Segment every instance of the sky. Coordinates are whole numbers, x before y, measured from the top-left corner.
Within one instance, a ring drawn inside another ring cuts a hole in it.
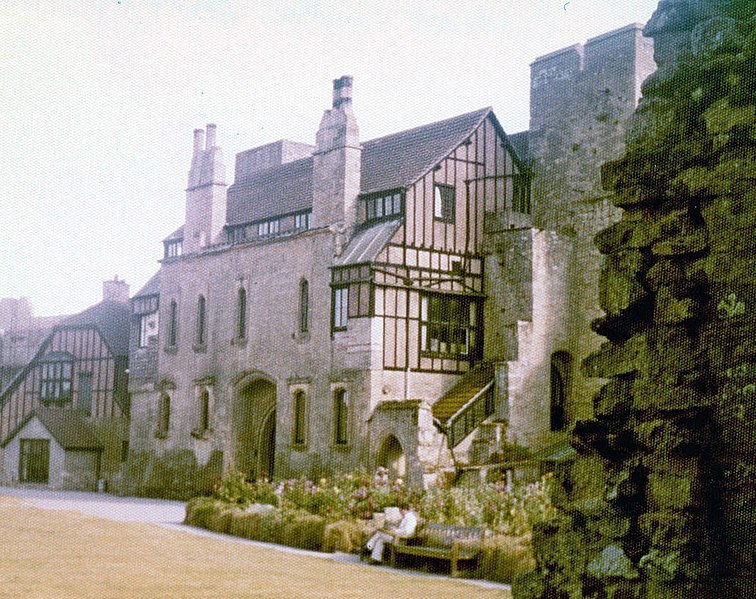
[[[28,297],[37,316],[76,313],[101,300],[102,282],[117,275],[136,293],[158,269],[163,239],[183,223],[185,194],[194,130],[215,122],[231,184],[235,153],[283,138],[313,144],[322,112],[331,106],[332,80],[346,74],[354,76],[354,112],[364,141],[491,105],[507,133],[528,129],[529,65],[535,58],[634,22],[646,23],[658,0],[371,0],[1,0],[0,5],[0,297]]]

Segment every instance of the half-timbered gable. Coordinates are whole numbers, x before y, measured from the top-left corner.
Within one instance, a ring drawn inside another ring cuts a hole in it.
[[[55,328],[42,345],[34,358],[16,377],[0,396],[0,441],[6,447],[36,413],[41,423],[62,422],[64,417],[57,417],[58,413],[69,412],[75,416],[90,437],[102,439],[104,450],[102,469],[112,474],[118,470],[124,445],[128,438],[127,423],[129,412],[128,385],[128,347],[129,313],[127,307],[119,302],[106,300],[79,314],[68,318]],[[4,475],[7,480],[23,480],[23,473],[5,459]],[[54,432],[61,426],[45,425]]]

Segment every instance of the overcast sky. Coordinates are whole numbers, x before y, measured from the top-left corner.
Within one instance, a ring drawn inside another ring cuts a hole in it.
[[[193,129],[216,122],[231,183],[236,152],[283,138],[312,143],[323,110],[330,107],[332,79],[348,73],[354,77],[354,111],[364,140],[492,105],[506,132],[514,133],[528,128],[529,64],[538,56],[650,17],[657,0],[386,0],[359,1],[339,0],[63,0],[0,0],[0,297],[29,297],[38,316],[78,312],[101,300],[101,282],[118,274],[136,293],[157,269],[162,252],[161,240],[182,224]]]

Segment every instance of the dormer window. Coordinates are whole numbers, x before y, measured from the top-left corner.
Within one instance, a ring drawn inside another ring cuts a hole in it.
[[[272,219],[260,222],[259,222],[257,226],[258,228],[257,232],[259,237],[266,237],[275,235],[279,233],[280,229],[280,219]]]
[[[298,231],[306,230],[310,229],[311,212],[306,212],[295,214],[294,219],[294,228]]]
[[[365,221],[367,223],[397,216],[403,214],[403,195],[401,191],[396,190],[386,192],[382,192],[378,194],[373,194],[364,198],[365,206]]]
[[[174,258],[178,257],[182,255],[182,240],[172,240],[164,242],[164,258]]]

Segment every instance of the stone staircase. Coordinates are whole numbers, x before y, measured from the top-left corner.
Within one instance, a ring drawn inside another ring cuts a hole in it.
[[[431,407],[432,414],[437,427],[446,435],[450,449],[456,447],[486,419],[494,413],[495,407],[494,403],[495,367],[492,363],[482,362],[468,372]]]

